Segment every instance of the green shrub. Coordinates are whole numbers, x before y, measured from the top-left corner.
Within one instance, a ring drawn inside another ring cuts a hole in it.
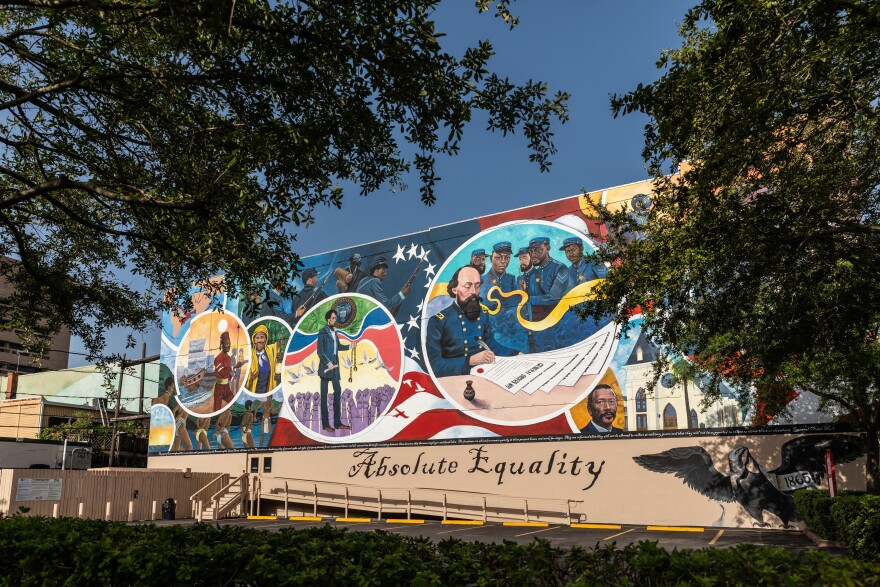
[[[880,584],[880,565],[833,557],[820,552],[794,553],[781,549],[745,545],[728,549],[667,551],[649,541],[618,549],[613,545],[587,550],[579,547],[557,548],[540,539],[525,545],[509,542],[502,544],[469,543],[449,538],[437,544],[425,539],[400,536],[384,532],[353,532],[328,526],[303,530],[286,528],[276,533],[227,525],[157,526],[81,520],[19,517],[0,521],[0,585],[17,587],[90,585],[180,586],[353,585],[411,585],[419,587],[450,585],[521,585],[544,586],[575,585],[698,585],[839,584],[856,586]]]
[[[830,540],[837,541],[841,540],[837,531],[837,526],[831,512],[831,506],[833,501],[829,496],[827,491],[819,490],[800,490],[793,493],[793,497],[798,511],[802,516],[807,527],[821,537]]]

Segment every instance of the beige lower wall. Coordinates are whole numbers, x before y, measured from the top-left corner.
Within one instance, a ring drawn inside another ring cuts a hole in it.
[[[11,515],[19,512],[19,505],[29,509],[27,515],[77,517],[123,521],[130,520],[148,520],[161,517],[162,502],[169,497],[176,501],[176,518],[194,517],[189,497],[216,478],[219,473],[189,473],[182,470],[169,471],[120,469],[107,470],[71,471],[32,469],[0,469],[0,515]],[[61,500],[38,500],[16,501],[18,483],[21,478],[36,479],[62,479]],[[110,516],[106,517],[108,501],[110,505]]]
[[[262,476],[387,488],[414,488],[476,492],[489,496],[506,496],[518,498],[573,500],[572,512],[588,522],[636,524],[747,527],[757,524],[740,503],[716,501],[687,486],[673,474],[656,472],[639,466],[632,458],[685,447],[701,447],[710,456],[717,472],[729,475],[728,453],[743,446],[754,459],[749,466],[759,482],[767,482],[764,473],[782,465],[781,447],[784,443],[807,435],[819,443],[820,435],[788,434],[752,435],[740,436],[669,436],[649,438],[620,437],[609,440],[563,440],[501,443],[448,444],[425,446],[373,446],[357,448],[196,454],[150,457],[148,467],[190,468],[194,471],[218,471],[236,475],[249,468],[249,457],[263,457],[272,457],[272,473]],[[838,489],[865,489],[864,458],[837,465]],[[763,519],[774,527],[783,526],[780,518],[765,509]],[[772,500],[775,490],[769,487],[766,499]],[[411,470],[418,461],[418,472]],[[399,472],[407,464],[407,473]],[[384,459],[385,470],[379,469]],[[724,480],[734,486],[736,481]]]

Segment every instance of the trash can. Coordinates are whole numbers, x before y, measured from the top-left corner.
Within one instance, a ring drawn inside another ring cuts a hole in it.
[[[167,498],[164,502],[162,506],[162,520],[175,520],[176,506],[175,502],[173,498]]]

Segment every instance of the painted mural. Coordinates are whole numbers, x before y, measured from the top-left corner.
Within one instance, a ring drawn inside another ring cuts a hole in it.
[[[248,313],[244,300],[192,290],[193,311],[168,313],[163,319],[161,393],[153,405],[151,454],[376,444],[579,436],[583,439],[749,426],[759,417],[744,397],[722,381],[720,400],[708,406],[702,400],[707,380],[664,374],[653,387],[653,363],[660,352],[636,327],[623,338],[611,320],[581,320],[573,311],[605,276],[608,267],[589,258],[603,240],[603,229],[584,213],[589,198],[639,211],[651,202],[647,182],[570,198],[306,258],[292,298],[274,289]]]

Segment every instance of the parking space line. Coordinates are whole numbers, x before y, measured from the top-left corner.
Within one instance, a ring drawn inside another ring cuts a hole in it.
[[[602,540],[606,541],[615,538],[633,531],[637,529],[636,528],[632,528],[627,530],[610,536],[602,539]]]
[[[515,537],[519,537],[537,533],[544,532],[556,529],[559,527],[546,527],[548,528],[544,528],[537,530],[533,531],[515,535]]]
[[[723,534],[724,533],[724,529],[720,529],[717,533],[711,540],[708,545],[714,545]]]
[[[473,526],[463,527],[445,531],[435,533],[438,535],[465,531],[469,530],[480,529],[489,526],[485,526],[479,525],[481,526]]]
[[[569,526],[573,528],[596,529],[606,529],[617,530],[621,529],[621,525],[609,524],[585,523],[573,523]]]
[[[679,532],[688,532],[699,533],[704,532],[704,528],[700,527],[691,527],[669,526],[647,526],[647,531]]]

